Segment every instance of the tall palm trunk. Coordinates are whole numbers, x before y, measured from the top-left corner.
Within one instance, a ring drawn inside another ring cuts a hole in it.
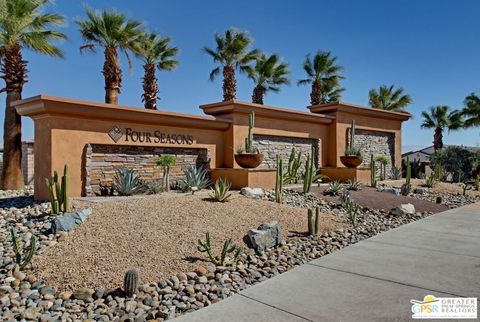
[[[261,104],[263,105],[263,98],[265,91],[265,89],[260,85],[256,85],[253,91],[252,99],[252,103]]]
[[[23,189],[24,185],[22,166],[21,117],[11,105],[12,102],[21,99],[21,95],[26,79],[27,70],[26,68],[27,62],[23,60],[20,45],[16,44],[6,48],[3,59],[1,69],[2,74],[1,78],[5,79],[6,86],[4,90],[7,92],[4,126],[4,146],[2,176],[2,187],[4,190],[11,189]]]
[[[235,71],[233,66],[225,66],[223,69],[223,101],[230,101],[235,99],[236,98],[236,94],[237,86],[235,76]]]
[[[105,80],[105,102],[111,104],[118,104],[118,98],[120,91],[122,79],[122,73],[118,57],[117,48],[109,46],[105,48],[105,60],[103,68],[103,73]]]
[[[440,127],[436,127],[434,133],[434,138],[433,142],[434,148],[435,151],[439,150],[443,148],[443,129]]]
[[[321,103],[321,85],[319,81],[315,81],[312,83],[311,90],[311,95],[310,93],[311,101],[311,105],[317,105]]]
[[[157,79],[155,74],[156,70],[155,64],[147,63],[144,67],[143,88],[144,92],[142,95],[142,100],[146,109],[152,109],[157,110],[157,99],[158,99],[157,95],[159,91],[158,88]]]

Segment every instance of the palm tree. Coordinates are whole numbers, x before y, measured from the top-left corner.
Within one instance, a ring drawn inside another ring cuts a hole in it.
[[[450,107],[445,105],[439,105],[430,107],[429,111],[422,111],[423,122],[421,125],[422,128],[431,128],[435,129],[433,142],[434,150],[437,151],[443,148],[443,133],[444,129],[448,129],[448,131],[457,130],[463,127],[464,123],[462,113],[461,111],[457,110],[450,111]]]
[[[64,17],[54,13],[43,13],[43,7],[49,0],[1,0],[0,5],[0,39],[1,77],[6,82],[2,92],[7,92],[4,125],[4,147],[2,177],[2,189],[23,189],[24,183],[21,162],[22,155],[21,146],[21,117],[11,105],[12,102],[21,99],[23,87],[27,80],[27,61],[23,59],[23,50],[27,49],[40,54],[57,57],[63,57],[62,51],[52,43],[57,40],[66,39],[66,35],[52,29],[63,24]]]
[[[252,103],[263,104],[263,96],[269,91],[277,92],[280,90],[280,86],[284,84],[289,84],[289,74],[288,63],[281,63],[281,58],[277,55],[267,56],[263,54],[256,59],[255,65],[251,69],[248,76],[254,81],[255,85],[252,96]]]
[[[236,98],[237,84],[236,86],[235,70],[237,69],[243,72],[249,72],[251,67],[249,65],[259,54],[258,50],[248,50],[253,40],[246,32],[241,31],[234,29],[228,29],[224,35],[215,34],[215,38],[216,46],[215,50],[205,46],[202,50],[212,57],[214,62],[221,64],[210,72],[210,80],[213,81],[223,67],[223,101],[230,101]]]
[[[405,94],[403,88],[397,88],[396,90],[392,84],[389,88],[387,85],[381,85],[378,91],[375,89],[371,89],[369,92],[369,103],[372,108],[382,109],[385,110],[399,112],[406,112],[405,107],[412,103],[411,97],[407,94]]]
[[[340,73],[344,68],[336,63],[337,58],[333,56],[330,52],[317,51],[313,58],[308,54],[303,64],[303,68],[307,74],[308,78],[298,81],[298,85],[302,85],[311,84],[311,92],[310,96],[312,105],[322,104],[339,100],[344,89],[340,85],[340,80],[345,78]]]
[[[462,114],[467,117],[465,120],[465,127],[469,128],[470,127],[476,127],[480,126],[480,99],[475,93],[471,93],[470,95],[466,97],[465,102],[465,107],[462,111]]]
[[[156,75],[156,69],[170,71],[175,69],[179,62],[171,58],[178,54],[178,48],[169,46],[171,39],[167,37],[163,38],[159,35],[154,33],[146,33],[140,37],[138,42],[139,50],[137,55],[143,59],[144,63],[143,68],[144,68],[143,87],[144,92],[142,95],[142,100],[146,109],[157,109],[156,103],[158,98],[157,94],[159,93]]]
[[[142,33],[141,26],[141,22],[130,20],[123,14],[118,12],[105,10],[100,12],[86,8],[87,20],[76,20],[80,32],[85,44],[80,48],[82,52],[88,50],[95,52],[96,47],[103,47],[105,59],[103,67],[103,73],[105,81],[105,103],[118,104],[118,96],[120,92],[122,80],[122,72],[118,56],[118,50],[124,51],[131,69],[131,62],[128,52],[138,52],[137,43],[138,38]]]

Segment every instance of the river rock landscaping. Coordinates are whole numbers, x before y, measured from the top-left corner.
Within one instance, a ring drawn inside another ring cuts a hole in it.
[[[80,226],[68,233],[50,234],[51,222],[56,216],[49,215],[49,203],[35,203],[28,192],[16,192],[0,200],[0,236],[2,256],[0,271],[0,300],[1,314],[5,320],[76,321],[129,321],[164,320],[211,305],[249,286],[263,281],[312,260],[382,232],[430,215],[429,211],[394,215],[388,211],[362,207],[355,227],[349,224],[344,208],[338,203],[324,200],[316,195],[285,189],[283,205],[276,204],[274,192],[265,191],[262,201],[236,194],[230,203],[221,204],[208,201],[202,193],[191,195],[172,193],[140,198],[95,203],[82,201],[73,202],[74,209],[93,208],[92,215]],[[196,238],[202,238],[206,230],[211,232],[216,253],[225,238],[231,236],[236,244],[245,247],[244,238],[248,230],[273,219],[279,221],[283,239],[279,247],[256,253],[251,249],[246,249],[235,265],[229,267],[217,266],[205,261],[205,256],[196,251]],[[27,242],[32,234],[37,237],[39,245],[33,269],[13,273],[12,248],[9,238],[10,227],[16,227],[17,233],[23,242]],[[141,282],[135,296],[127,298],[120,287],[123,274],[130,266],[139,269]],[[306,236],[307,221],[306,208],[320,207],[320,233],[316,236]]]

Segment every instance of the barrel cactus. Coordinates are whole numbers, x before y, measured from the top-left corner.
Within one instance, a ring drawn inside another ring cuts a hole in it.
[[[124,277],[124,290],[127,296],[131,297],[136,293],[138,285],[138,281],[139,277],[138,278],[138,273],[135,269],[131,269],[126,272],[126,273]]]

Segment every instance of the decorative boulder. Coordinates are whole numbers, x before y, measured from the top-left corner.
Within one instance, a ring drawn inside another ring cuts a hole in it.
[[[251,198],[262,198],[264,195],[264,190],[261,188],[253,188],[245,187],[241,189],[240,193],[245,196]]]
[[[66,213],[52,220],[51,227],[53,234],[56,234],[62,231],[67,231],[67,232],[71,230],[82,223],[90,216],[92,212],[92,208],[86,208],[73,213]]]
[[[408,214],[415,214],[415,208],[413,204],[407,203],[409,204],[402,204],[399,206],[391,210],[391,214],[395,216],[404,216]]]
[[[272,221],[262,224],[256,229],[252,229],[248,231],[248,236],[252,246],[256,252],[261,253],[265,251],[268,248],[276,247],[280,245],[282,241],[281,237],[281,233],[279,225],[277,221]]]
[[[376,189],[378,190],[376,191],[390,193],[396,195],[400,195],[400,189],[396,188],[388,187],[380,187]]]

